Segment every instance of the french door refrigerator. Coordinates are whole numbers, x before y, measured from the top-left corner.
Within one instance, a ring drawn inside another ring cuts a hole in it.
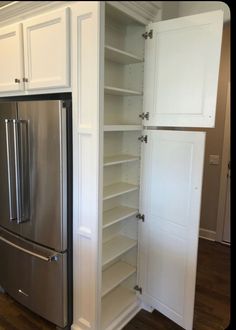
[[[70,101],[62,99],[58,100],[0,101],[0,251],[0,286],[18,301],[43,317],[62,328],[68,325],[70,312],[68,306],[70,286],[67,285],[70,275],[68,264],[71,257],[70,238],[71,229],[70,218],[70,174],[70,110]]]

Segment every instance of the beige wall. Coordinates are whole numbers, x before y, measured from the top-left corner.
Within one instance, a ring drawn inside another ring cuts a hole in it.
[[[202,203],[201,222],[200,227],[208,230],[216,231],[219,192],[222,154],[224,130],[225,115],[227,96],[227,86],[230,79],[230,25],[228,22],[224,27],[222,47],[218,89],[216,117],[216,123],[215,128],[207,129],[206,147],[205,156],[204,174],[203,185]],[[220,155],[220,165],[209,165],[209,155]]]

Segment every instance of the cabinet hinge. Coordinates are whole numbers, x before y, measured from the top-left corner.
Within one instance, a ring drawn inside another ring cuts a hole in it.
[[[134,290],[138,291],[141,295],[142,293],[142,288],[137,285],[134,287]]]
[[[150,38],[151,40],[153,37],[153,30],[152,29],[148,32],[146,32],[142,34],[143,38],[146,39]]]
[[[141,136],[137,139],[140,140],[142,142],[148,143],[146,142],[148,142],[147,135],[143,136]]]
[[[144,121],[144,119],[149,120],[149,112],[145,112],[147,113],[143,113],[138,116],[143,119]]]
[[[143,223],[145,221],[145,217],[144,214],[137,213],[139,214],[136,215],[136,219],[137,217],[140,221],[141,219]]]

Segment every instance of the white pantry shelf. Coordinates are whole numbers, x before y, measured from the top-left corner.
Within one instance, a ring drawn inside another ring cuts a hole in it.
[[[139,63],[144,61],[143,58],[142,58],[131,53],[108,45],[105,45],[105,58],[109,60],[117,63],[126,65],[130,64]]]
[[[102,330],[105,330],[112,322],[115,319],[124,311],[130,306],[136,302],[138,298],[137,299],[136,293],[132,290],[119,286],[108,294],[102,299]]]
[[[118,235],[108,241],[104,243],[103,242],[102,265],[104,266],[110,262],[114,260],[136,246],[137,245],[137,241],[133,239],[131,239],[125,236],[119,235]]]
[[[138,131],[143,129],[144,128],[140,125],[104,125],[104,130],[105,132],[120,131]]]
[[[138,209],[128,207],[124,206],[118,206],[103,212],[103,229],[104,229],[116,223],[124,220],[138,213]]]
[[[140,159],[140,157],[138,156],[129,155],[125,154],[121,154],[119,155],[109,156],[105,156],[104,159],[104,166],[109,166],[119,164],[130,162],[136,161]]]
[[[111,95],[126,96],[141,96],[143,92],[131,90],[128,89],[118,88],[110,86],[105,86],[104,89],[105,94]]]
[[[121,283],[127,279],[135,273],[136,273],[136,268],[122,261],[120,261],[103,271],[102,276],[102,297],[104,296],[121,284]]]
[[[137,190],[139,187],[139,186],[123,182],[119,182],[121,183],[116,183],[111,185],[105,186],[104,187],[103,196],[103,200],[106,200],[123,194]]]

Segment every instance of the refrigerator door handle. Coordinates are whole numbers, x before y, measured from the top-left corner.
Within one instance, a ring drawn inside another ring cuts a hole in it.
[[[29,151],[28,142],[28,122],[24,120],[15,120],[14,118],[13,123],[14,149],[15,157],[15,171],[16,181],[15,179],[16,187],[16,204],[17,222],[18,224],[23,222],[29,220],[29,198],[30,200],[29,193],[29,162],[28,155],[29,157],[28,149]],[[25,127],[25,130],[22,128]],[[21,142],[24,140],[24,143]]]
[[[23,252],[40,259],[47,262],[57,261],[58,259],[58,254],[56,253],[51,254],[53,255],[48,256],[44,256],[40,254],[34,252],[24,248],[12,242],[1,236],[0,235],[0,240],[9,245]]]
[[[14,174],[13,176],[14,171],[12,168],[12,167],[14,164],[15,163],[11,161],[12,157],[11,145],[10,132],[10,123],[14,122],[12,121],[14,120],[6,119],[5,120],[6,140],[7,161],[8,186],[9,202],[9,206],[10,220],[12,221],[17,219],[14,200],[15,194],[14,187],[15,187],[13,183],[14,181]],[[15,155],[15,150],[14,153]]]

